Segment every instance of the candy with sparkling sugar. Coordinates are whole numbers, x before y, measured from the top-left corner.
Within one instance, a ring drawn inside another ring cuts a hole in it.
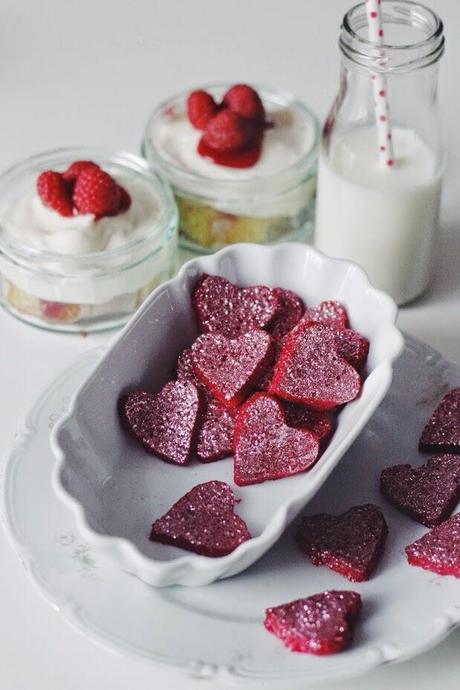
[[[132,391],[123,402],[123,413],[128,427],[134,436],[140,441],[147,451],[173,464],[183,465],[188,462],[193,448],[198,428],[200,414],[202,407],[202,401],[198,389],[191,383],[185,383],[177,381],[171,381],[165,385],[159,393],[153,394],[143,391]]]
[[[214,397],[226,407],[234,407],[240,404],[254,388],[260,378],[264,375],[271,363],[273,355],[271,337],[267,332],[254,330],[234,339],[229,339],[223,335],[210,333],[199,336],[192,346],[192,360],[194,369],[199,380],[204,383]]]
[[[363,368],[367,360],[370,344],[367,338],[350,328],[338,330],[335,335],[335,341],[338,355],[344,359],[358,371]]]
[[[300,403],[317,410],[328,410],[355,399],[359,394],[361,387],[361,378],[354,368],[336,353],[335,331],[328,326],[318,323],[306,322],[297,326],[286,338],[276,366],[270,391],[282,399]]]
[[[419,447],[421,451],[434,452],[460,453],[460,386],[448,392],[441,401],[429,420],[424,429],[420,438]]]
[[[317,437],[306,429],[293,429],[285,423],[283,410],[280,402],[265,393],[256,393],[243,405],[238,414],[235,427],[234,446],[234,480],[236,484],[242,486],[290,476],[309,469],[318,457],[319,445]]]
[[[378,562],[383,550],[388,531],[385,519],[380,509],[372,503],[353,507],[343,514],[338,516],[327,514],[320,514],[303,518],[297,536],[300,547],[310,558],[313,564],[317,566],[324,565],[355,582],[367,580]]]
[[[201,331],[205,333],[220,333],[232,339],[253,329],[261,329],[269,326],[278,310],[278,299],[273,289],[263,286],[256,286],[245,288],[240,288],[224,278],[204,274],[200,279],[192,294],[192,301]]]
[[[304,311],[304,307],[300,298],[293,292],[289,290],[280,288],[274,288],[273,292],[278,300],[278,308],[274,318],[269,327],[270,332],[275,341],[279,341],[296,326],[302,317]]]
[[[429,527],[439,524],[445,520],[454,509],[460,498],[460,456],[447,454],[432,458],[423,466],[415,468],[408,464],[403,464],[385,468],[381,474],[380,485],[383,493],[392,504],[421,523]]]
[[[333,416],[330,412],[313,411],[302,405],[287,402],[283,402],[283,409],[285,414],[286,422],[289,426],[299,428],[305,428],[314,433],[321,445],[325,445],[333,435],[335,428],[335,421]]]
[[[337,329],[341,329],[348,328],[349,322],[347,311],[343,305],[336,301],[328,300],[329,301],[324,301],[315,307],[310,307],[306,309],[303,319],[306,321],[312,321],[322,323]]]
[[[350,644],[352,638],[353,626],[362,606],[360,594],[352,591],[337,591],[331,590],[266,609],[264,624],[266,629],[280,639],[288,649],[292,651],[323,655],[339,652]]]
[[[221,481],[211,481],[197,485],[175,503],[167,513],[153,523],[150,536],[151,541],[172,545],[184,549],[206,556],[215,557],[225,556],[233,551],[242,543],[251,538],[247,525],[234,511],[236,499],[229,485]]]
[[[420,567],[441,575],[451,575],[460,579],[460,513],[452,516],[416,541],[405,548],[408,561],[411,565]]]

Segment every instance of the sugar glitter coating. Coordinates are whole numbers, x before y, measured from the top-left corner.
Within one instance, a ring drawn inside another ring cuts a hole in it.
[[[269,326],[278,309],[278,299],[273,289],[263,286],[256,286],[244,288],[240,288],[222,277],[203,274],[195,288],[192,295],[192,301],[201,331],[205,333],[219,333],[231,338],[236,337],[254,329],[262,329]]]
[[[411,565],[420,567],[441,575],[451,575],[460,579],[460,514],[455,514],[416,541],[405,548],[408,561]]]
[[[357,398],[361,388],[361,378],[354,368],[337,354],[334,329],[319,323],[301,322],[285,339],[275,370],[270,389],[274,394],[283,399],[300,403],[317,410],[328,410]]]
[[[353,581],[358,582],[367,580],[374,569],[383,551],[388,531],[385,519],[380,509],[372,503],[353,507],[343,514],[338,516],[326,514],[320,514],[303,518],[298,532],[297,539],[300,547],[310,558],[313,564],[317,566],[324,565]]]
[[[346,308],[337,301],[330,300],[328,301],[324,301],[315,307],[308,307],[305,311],[303,319],[306,321],[312,321],[322,323],[336,329],[344,329],[349,327],[349,320]]]
[[[370,343],[365,337],[352,329],[347,328],[345,329],[337,330],[335,334],[335,341],[338,355],[344,359],[358,371],[362,369],[366,362],[368,356]]]
[[[194,370],[199,380],[204,383],[213,396],[226,407],[234,407],[241,403],[256,385],[259,379],[264,375],[271,363],[273,356],[271,337],[264,331],[251,331],[234,339],[230,339],[220,334],[204,334],[198,337],[192,346],[192,358]]]
[[[301,299],[293,292],[289,290],[280,288],[274,288],[273,292],[278,301],[278,308],[272,322],[269,327],[269,331],[276,342],[280,340],[292,330],[300,320],[304,311],[304,307]]]
[[[217,557],[229,554],[242,543],[252,537],[245,523],[234,511],[236,500],[232,490],[229,485],[224,482],[214,480],[196,486],[176,502],[167,513],[153,523],[150,536],[151,541],[168,544],[210,557]]]
[[[432,415],[425,427],[420,438],[419,447],[421,451],[436,452],[460,453],[460,386],[446,394]]]
[[[283,402],[283,409],[285,414],[286,422],[289,426],[300,428],[306,428],[315,434],[321,444],[325,444],[332,436],[335,430],[336,423],[332,413],[311,410],[304,406],[295,403]]]
[[[446,454],[432,458],[420,467],[413,467],[408,464],[401,464],[385,468],[381,473],[380,484],[382,492],[393,505],[424,525],[431,527],[444,521],[454,509],[460,498],[460,456]]]
[[[353,626],[362,606],[361,598],[358,593],[351,591],[337,591],[331,590],[266,609],[264,624],[266,629],[280,639],[288,649],[292,651],[323,655],[339,652],[348,646],[352,640]]]
[[[172,381],[165,385],[159,393],[153,394],[143,391],[132,391],[125,400],[123,406],[124,417],[131,432],[142,444],[147,451],[173,464],[183,465],[187,463],[190,457],[197,431],[202,403],[199,392],[194,384]]]
[[[234,447],[234,480],[236,484],[242,486],[290,476],[309,469],[318,458],[319,446],[317,437],[306,429],[295,429],[285,425],[284,414],[280,402],[265,393],[255,393],[239,410],[235,426]]]

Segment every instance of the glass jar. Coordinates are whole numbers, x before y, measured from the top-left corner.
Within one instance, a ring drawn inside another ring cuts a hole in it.
[[[444,50],[443,25],[438,16],[423,5],[405,0],[381,2],[385,45],[379,46],[367,40],[366,2],[355,6],[344,17],[339,44],[342,58],[339,92],[324,125],[320,146],[315,245],[327,254],[355,261],[365,269],[374,285],[390,294],[400,304],[406,304],[424,292],[429,284],[434,236],[438,225],[443,157],[437,107],[438,62]],[[384,96],[386,91],[394,152],[389,166],[380,165],[375,111],[377,95]],[[385,88],[374,96],[373,79],[384,79]]]
[[[107,329],[124,323],[152,289],[172,275],[176,267],[178,214],[171,191],[167,184],[151,172],[143,159],[127,153],[113,153],[97,149],[74,148],[46,152],[19,163],[0,176],[0,250],[1,302],[8,311],[29,323],[54,330],[83,332]],[[43,205],[36,192],[37,176],[45,170],[64,171],[74,160],[90,160],[95,162],[126,188],[131,197],[131,206],[125,213],[97,220],[90,214],[65,217]]]
[[[261,158],[252,168],[238,169],[215,164],[201,157],[195,150],[201,134],[189,124],[186,112],[186,103],[189,91],[172,97],[155,110],[147,124],[142,150],[150,165],[163,174],[173,187],[180,214],[180,245],[189,252],[200,253],[212,252],[224,246],[238,242],[271,242],[283,240],[311,240],[316,182],[317,145],[319,134],[318,124],[313,114],[301,103],[286,93],[257,88],[269,119],[274,121],[274,128],[266,130]],[[220,102],[229,85],[202,87]],[[286,147],[290,150],[289,163],[284,162],[282,148],[276,140],[278,136],[288,137]],[[280,146],[269,156],[269,147]]]

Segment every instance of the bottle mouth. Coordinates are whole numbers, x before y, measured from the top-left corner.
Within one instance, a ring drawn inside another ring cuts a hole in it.
[[[381,6],[384,35],[384,45],[378,45],[368,39],[368,30],[366,2],[358,3],[346,13],[343,20],[339,42],[340,49],[346,58],[374,72],[402,72],[429,66],[438,60],[444,52],[445,43],[443,22],[436,13],[422,4],[408,0],[382,0]]]

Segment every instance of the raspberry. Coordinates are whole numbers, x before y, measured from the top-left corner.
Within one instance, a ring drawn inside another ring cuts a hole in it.
[[[82,171],[91,168],[95,168],[99,169],[99,166],[95,163],[91,161],[86,161],[82,160],[73,162],[62,175],[66,182],[74,184]]]
[[[119,199],[118,206],[118,210],[117,208],[118,213],[123,213],[129,210],[132,202],[131,197],[125,188],[118,184],[118,195]]]
[[[264,107],[260,98],[256,91],[251,87],[245,84],[237,84],[230,88],[224,96],[223,103],[232,111],[247,119],[260,123],[265,122],[265,114]]]
[[[106,172],[98,168],[86,167],[79,175],[75,184],[73,196],[74,205],[79,213],[84,214],[88,213],[93,214],[98,218],[113,215],[118,212],[120,200],[119,193],[119,187],[114,179]]]
[[[37,191],[40,198],[45,206],[54,210],[62,216],[73,216],[72,200],[66,182],[61,174],[50,170],[42,172],[37,179]]]
[[[218,107],[210,94],[202,90],[198,90],[190,93],[187,99],[187,112],[190,123],[197,129],[204,130],[210,121],[218,112]]]
[[[254,136],[254,128],[251,122],[242,117],[237,113],[230,110],[222,110],[209,121],[204,131],[203,139],[204,143],[212,149],[221,152],[232,152],[239,151],[247,147],[251,142]]]

